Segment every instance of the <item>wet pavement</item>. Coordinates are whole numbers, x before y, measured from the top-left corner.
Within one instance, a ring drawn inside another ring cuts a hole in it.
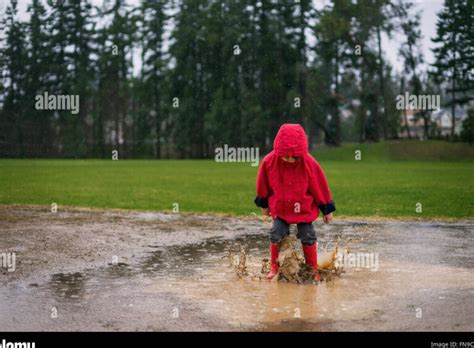
[[[354,331],[474,331],[474,222],[340,220],[330,225],[315,222],[320,248],[330,250],[338,238],[348,253],[340,260],[345,269],[341,276],[317,285],[304,285],[263,281],[251,276],[240,278],[235,273],[232,256],[243,246],[247,252],[249,273],[259,275],[263,258],[268,257],[268,223],[253,217],[240,218],[212,215],[171,214],[79,209],[68,209],[55,215],[40,207],[0,206],[0,253],[15,252],[17,263],[15,272],[0,269],[0,331],[33,330],[181,331],[185,330]]]

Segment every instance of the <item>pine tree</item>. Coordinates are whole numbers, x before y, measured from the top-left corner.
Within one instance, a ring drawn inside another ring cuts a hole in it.
[[[406,76],[407,84],[413,94],[417,96],[423,94],[422,73],[420,68],[424,62],[423,54],[420,47],[421,33],[419,26],[420,20],[420,13],[410,14],[406,12],[407,15],[405,20],[401,24],[401,28],[405,37],[405,41],[400,48],[400,54],[404,61],[404,72]],[[416,118],[421,117],[424,123],[424,134],[425,140],[429,135],[429,126],[430,118],[429,113],[425,110],[419,110],[415,116]]]
[[[473,78],[472,74],[474,57],[472,51],[473,37],[474,33],[473,10],[474,5],[472,0],[445,0],[443,9],[438,14],[437,28],[436,37],[431,40],[438,46],[433,49],[435,59],[432,75],[437,83],[447,83],[447,92],[451,94],[451,99],[449,103],[451,107],[452,119],[451,137],[454,137],[456,124],[455,113],[456,104],[463,104],[472,99],[472,93],[474,86]]]
[[[49,81],[47,88],[48,95],[73,95],[75,61],[70,50],[71,39],[75,34],[75,27],[74,23],[75,15],[73,9],[75,5],[73,0],[53,1],[53,0],[48,1],[49,9],[47,19],[48,40],[44,42],[49,53],[47,69],[48,69]],[[43,112],[53,119],[53,128],[55,129],[54,144],[55,151],[61,156],[74,157],[78,154],[78,144],[82,139],[82,134],[78,133],[76,125],[80,119],[77,115],[72,115],[70,111],[66,110],[48,111]]]
[[[30,135],[31,143],[35,144],[30,155],[41,157],[42,156],[47,156],[52,154],[51,142],[52,132],[51,126],[52,122],[52,117],[51,113],[35,109],[35,99],[37,95],[41,95],[48,90],[49,82],[48,66],[50,57],[48,49],[45,49],[45,45],[48,41],[47,22],[47,14],[46,9],[41,0],[33,0],[28,7],[28,11],[31,17],[27,24],[28,38],[28,57],[26,97],[28,110],[31,117],[31,122],[33,130]]]
[[[163,107],[165,90],[165,70],[167,62],[164,56],[163,40],[164,28],[168,17],[165,13],[166,5],[166,1],[144,0],[141,6],[141,20],[142,24],[141,31],[142,55],[142,75],[146,104],[148,107],[149,115],[152,119],[150,123],[151,129],[153,129],[154,146],[154,157],[161,158],[161,143],[164,136],[162,129],[162,124],[164,120],[164,111]]]
[[[6,10],[5,16],[1,24],[5,31],[0,54],[2,89],[3,96],[2,101],[3,105],[0,118],[0,143],[1,147],[0,154],[8,156],[22,157],[28,155],[29,148],[28,146],[29,120],[26,97],[27,75],[27,56],[26,29],[25,25],[18,20],[17,13],[17,0],[12,0]]]
[[[131,130],[130,124],[131,120],[129,116],[130,102],[133,46],[136,39],[136,22],[131,9],[121,0],[115,0],[112,5],[101,13],[101,17],[111,17],[110,23],[99,30],[98,45],[99,54],[98,65],[97,118],[96,122],[97,126],[95,132],[98,139],[98,151],[104,156],[111,154],[107,150],[118,151],[121,157],[126,157],[129,147],[127,143]]]
[[[373,2],[361,1],[355,4],[352,12],[353,18],[352,28],[354,44],[357,49],[352,56],[353,65],[358,71],[360,81],[359,86],[359,99],[361,104],[357,111],[356,124],[359,135],[359,141],[362,142],[366,140],[379,141],[383,122],[380,115],[381,109],[379,104],[380,98],[385,96],[385,93],[380,93],[382,81],[380,68],[383,63],[380,58],[380,50],[378,50],[378,32],[382,24],[376,16],[380,14],[380,6],[373,6]]]
[[[175,133],[174,140],[181,157],[192,157],[203,158],[205,153],[205,115],[208,109],[211,91],[206,89],[206,82],[210,77],[207,73],[208,66],[206,59],[210,50],[207,44],[205,31],[206,27],[204,23],[208,9],[208,1],[202,0],[179,3],[179,11],[175,18],[176,24],[172,34],[174,42],[170,48],[170,52],[176,64],[172,74],[173,84],[170,96],[177,107],[173,109]]]
[[[96,67],[91,57],[94,52],[95,41],[94,34],[94,24],[92,21],[92,6],[88,0],[76,0],[71,2],[71,11],[72,15],[71,24],[72,28],[69,40],[69,46],[74,48],[70,56],[72,63],[72,71],[70,72],[71,86],[71,94],[80,96],[80,106],[79,113],[71,118],[71,132],[73,140],[71,142],[74,147],[70,150],[75,152],[76,156],[82,157],[91,153],[92,140],[88,140],[91,132],[90,127],[92,120],[92,102],[93,90],[95,86],[95,80]]]
[[[353,8],[351,0],[342,0],[340,1],[335,1],[329,6],[324,9],[320,15],[319,22],[315,29],[319,42],[317,52],[328,68],[328,73],[327,78],[329,79],[326,102],[328,106],[328,123],[325,141],[329,144],[336,145],[340,145],[342,138],[340,114],[341,90],[340,85],[342,68],[347,62],[349,58],[347,54],[353,45],[351,34],[351,13]]]
[[[63,156],[72,157],[83,157],[91,154],[91,148],[93,142],[89,124],[92,124],[92,91],[94,84],[95,69],[91,57],[93,53],[94,39],[94,27],[92,11],[92,6],[88,0],[64,0],[60,1],[49,1],[49,11],[46,21],[46,28],[49,33],[43,43],[46,53],[45,61],[41,63],[47,71],[49,82],[43,85],[50,94],[79,96],[79,114],[73,114],[69,111],[56,111],[53,118],[58,130],[56,138],[58,142],[56,146],[58,150]]]

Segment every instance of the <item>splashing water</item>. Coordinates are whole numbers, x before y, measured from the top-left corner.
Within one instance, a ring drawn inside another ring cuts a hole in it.
[[[280,266],[277,281],[301,284],[308,284],[313,283],[313,270],[305,262],[304,256],[298,247],[299,243],[294,235],[289,235],[284,237],[280,243],[280,251],[278,261]],[[248,278],[262,281],[270,269],[270,259],[264,258],[259,262],[247,253],[244,246],[240,245],[240,249],[238,253],[229,252],[228,256],[231,264],[235,269],[237,276],[241,278]],[[322,281],[328,281],[340,276],[344,272],[343,265],[337,263],[337,257],[339,249],[339,239],[331,249],[324,249],[318,248],[318,269]],[[348,252],[346,248],[343,252]]]

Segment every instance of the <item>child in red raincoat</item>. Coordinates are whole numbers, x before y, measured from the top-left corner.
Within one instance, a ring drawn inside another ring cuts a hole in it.
[[[283,124],[274,140],[274,149],[262,160],[258,173],[256,186],[257,196],[255,200],[256,205],[262,208],[262,214],[272,216],[273,224],[270,235],[271,272],[265,277],[270,280],[278,273],[279,267],[278,261],[279,249],[279,243],[283,237],[289,234],[289,224],[297,224],[297,237],[301,240],[306,263],[314,269],[314,280],[319,282],[320,278],[317,267],[317,239],[312,223],[318,218],[319,210],[324,214],[323,221],[329,224],[332,220],[332,212],[336,210],[334,201],[332,199],[325,175],[319,164],[308,152],[308,143],[306,133],[300,124]]]

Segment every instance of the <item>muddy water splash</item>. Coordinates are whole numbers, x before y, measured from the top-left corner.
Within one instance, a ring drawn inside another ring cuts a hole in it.
[[[299,284],[313,284],[313,269],[305,263],[304,257],[301,251],[297,246],[300,244],[294,235],[288,235],[283,238],[279,245],[280,250],[279,255],[278,262],[280,266],[278,276],[273,279],[278,281]],[[270,269],[271,264],[269,258],[263,258],[260,262],[246,251],[245,247],[241,245],[238,254],[234,252],[229,252],[230,265],[234,267],[236,275],[241,278],[248,278],[256,280],[263,280]],[[348,253],[348,248],[339,248],[340,241],[338,239],[331,250],[319,248],[318,253],[318,270],[321,277],[321,281],[328,281],[340,276],[344,271],[344,265],[337,260],[338,253]]]

